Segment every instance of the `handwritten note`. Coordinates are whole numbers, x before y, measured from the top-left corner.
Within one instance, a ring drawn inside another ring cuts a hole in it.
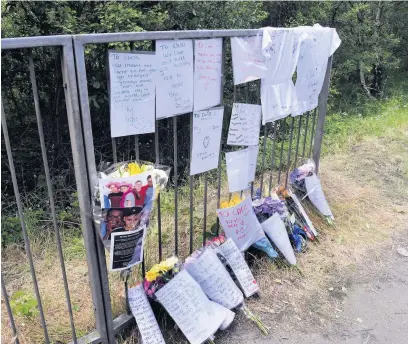
[[[199,285],[186,270],[182,270],[169,282],[155,293],[159,301],[164,307],[176,323],[191,344],[201,344],[216,332],[225,319],[225,313],[217,312]]]
[[[247,188],[250,181],[249,178],[249,153],[248,149],[244,149],[236,151],[225,153],[226,159],[228,184],[230,192],[234,192],[243,190]]]
[[[231,238],[233,240],[240,251],[244,251],[257,241],[265,237],[265,235],[258,220],[253,210],[250,198],[247,198],[239,204],[229,208],[217,209],[217,214],[221,225],[225,233],[227,238]]]
[[[258,292],[259,292],[259,287],[242,254],[234,242],[230,237],[226,242],[217,248],[220,253],[226,258],[228,264],[231,268],[235,275],[238,281],[240,286],[244,293],[246,297],[249,297]]]
[[[251,182],[255,180],[255,175],[256,171],[258,154],[259,150],[259,146],[257,145],[255,146],[250,146],[247,148],[249,156],[248,159],[249,163],[248,174],[248,178],[249,182]]]
[[[108,55],[110,80],[110,106],[111,128],[111,136],[114,137],[147,133],[151,133],[155,131],[155,72],[156,74],[155,60],[156,56],[152,54],[128,53],[123,52],[109,51]]]
[[[192,40],[158,40],[156,43],[157,65],[158,73],[156,93],[156,119],[171,117],[180,114],[192,112],[193,108],[193,88],[194,84],[193,71],[193,49]]]
[[[190,274],[200,285],[205,294],[213,301],[216,302],[229,309],[235,308],[243,302],[243,297],[242,293],[236,285],[227,271],[217,256],[214,250],[208,248],[199,256],[197,260],[192,263],[186,265],[186,269]]]
[[[260,126],[261,120],[261,105],[248,104],[238,103],[234,103],[232,108],[232,112],[228,135],[227,144],[232,145],[258,145],[259,141]]]
[[[193,141],[190,168],[190,175],[194,175],[200,173],[205,172],[218,167],[220,146],[221,141],[223,114],[224,108],[222,107],[193,113]]]
[[[235,37],[231,38],[231,45],[233,69],[234,81],[234,85],[240,84],[266,77],[268,73],[268,70],[265,64],[265,59],[262,53],[261,45],[262,37],[258,36],[251,36],[249,37],[241,37],[243,38]]]
[[[143,288],[143,284],[139,284],[139,285],[135,287],[128,290],[128,295],[129,303],[133,316],[134,316],[144,344],[165,344],[163,336],[159,327],[156,319],[146,295]]]
[[[195,40],[195,45],[194,84],[194,111],[204,110],[219,105],[221,102],[221,77],[222,55],[222,38],[215,38],[213,39]]]

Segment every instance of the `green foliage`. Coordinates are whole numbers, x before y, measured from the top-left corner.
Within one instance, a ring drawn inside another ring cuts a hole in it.
[[[32,317],[39,313],[37,307],[38,304],[36,300],[33,296],[22,290],[19,290],[12,295],[10,299],[10,305],[12,309],[14,315],[18,315],[28,317]]]

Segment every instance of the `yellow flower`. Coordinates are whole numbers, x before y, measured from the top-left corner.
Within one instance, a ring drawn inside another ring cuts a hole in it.
[[[149,170],[149,166],[144,164],[141,166],[141,168],[140,172],[145,172]]]
[[[220,206],[222,208],[228,208],[229,206],[229,202],[227,201],[223,201]]]
[[[145,274],[147,275],[145,276],[147,281],[151,282],[155,280],[156,280],[156,279],[159,275],[159,274],[149,271]]]
[[[133,162],[128,164],[128,170],[130,175],[134,175],[138,174],[142,172],[141,169],[137,163],[136,163]]]
[[[228,208],[234,206],[238,204],[243,200],[238,194],[234,194],[231,199],[230,201],[223,201],[220,206],[220,208]]]

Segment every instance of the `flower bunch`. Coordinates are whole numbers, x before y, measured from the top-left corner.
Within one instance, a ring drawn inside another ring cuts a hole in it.
[[[144,289],[148,297],[156,301],[155,293],[175,276],[180,270],[181,265],[179,259],[174,256],[154,265],[150,270],[146,272],[145,278],[143,284]]]
[[[254,206],[254,211],[258,219],[261,223],[270,218],[273,214],[278,213],[282,220],[286,219],[288,214],[286,206],[284,201],[278,198],[266,197],[262,201],[259,205]]]
[[[230,200],[228,201],[222,201],[220,207],[221,208],[228,208],[236,205],[243,201],[243,197],[242,199],[238,194],[234,194]]]
[[[132,162],[127,165],[127,169],[130,176],[133,175],[139,174],[150,170],[154,167],[144,164],[140,166],[137,162]]]

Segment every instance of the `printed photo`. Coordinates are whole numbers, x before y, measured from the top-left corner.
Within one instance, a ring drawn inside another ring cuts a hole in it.
[[[133,207],[131,208],[112,208],[103,210],[102,214],[101,229],[101,236],[103,240],[111,240],[111,233],[137,231],[141,227],[149,224],[150,210],[148,207]]]
[[[111,237],[110,254],[110,271],[118,271],[129,268],[142,262],[143,258],[143,250],[144,242],[146,234],[146,225],[139,227],[136,231],[112,233]]]
[[[99,179],[99,186],[101,209],[118,208],[127,208],[140,207],[152,210],[155,189],[154,180],[152,177],[151,172],[146,172],[128,177],[122,178]]]

